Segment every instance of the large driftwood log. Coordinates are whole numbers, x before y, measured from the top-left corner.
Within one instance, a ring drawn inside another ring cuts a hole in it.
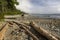
[[[51,40],[60,40],[58,38],[49,32],[43,28],[39,26],[34,22],[31,22],[30,25],[37,30],[37,31],[48,39]]]
[[[5,31],[6,32],[8,27],[8,23],[7,22],[4,26],[3,24],[3,27],[0,31],[0,40],[4,40],[5,35]]]

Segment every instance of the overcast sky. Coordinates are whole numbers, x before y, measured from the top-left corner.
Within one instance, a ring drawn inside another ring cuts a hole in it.
[[[19,4],[20,5],[16,6],[16,8],[22,11],[29,13],[35,13],[46,14],[47,13],[48,14],[52,13],[50,14],[55,13],[60,13],[60,0],[18,0]]]

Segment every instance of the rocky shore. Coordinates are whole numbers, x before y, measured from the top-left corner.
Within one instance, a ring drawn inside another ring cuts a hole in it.
[[[29,35],[29,33],[27,33],[28,31],[26,32],[26,30],[24,30],[23,28],[19,28],[22,27],[22,25],[19,26],[19,25],[17,25],[15,23],[11,23],[9,24],[8,22],[12,22],[12,21],[18,21],[18,22],[27,24],[28,25],[27,23],[31,22],[31,21],[34,21],[37,25],[43,28],[56,36],[60,37],[60,19],[39,18],[39,17],[34,17],[34,16],[31,16],[29,15],[29,16],[24,16],[24,17],[21,16],[15,19],[10,19],[8,18],[8,19],[5,19],[5,22],[0,22],[1,27],[0,28],[1,31],[0,31],[0,38],[1,38],[0,40],[35,40],[33,39],[35,37],[33,36],[33,38],[31,37],[31,35]],[[31,29],[32,33],[34,33],[34,35],[38,36],[39,35],[39,33],[37,33],[37,31],[35,31],[35,33],[34,32],[32,27],[28,27],[28,29],[31,28],[32,30]],[[49,40],[41,36],[41,35],[38,37],[39,38],[39,40]],[[7,23],[7,26],[5,26],[3,27],[3,25]],[[3,36],[1,36],[2,34]],[[6,30],[6,31],[3,31]],[[35,33],[36,33],[36,34]]]

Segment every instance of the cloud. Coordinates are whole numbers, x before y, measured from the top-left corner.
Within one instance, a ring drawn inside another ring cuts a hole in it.
[[[17,7],[16,5],[17,9],[18,9],[25,12],[30,13],[30,10],[32,6],[31,5],[29,1],[30,0],[18,0],[19,4]]]
[[[60,13],[60,0],[19,0],[17,1],[21,4],[17,6],[16,5],[17,9],[18,9],[25,12],[30,13],[38,13],[43,14],[47,14],[52,13],[50,14],[55,13]]]

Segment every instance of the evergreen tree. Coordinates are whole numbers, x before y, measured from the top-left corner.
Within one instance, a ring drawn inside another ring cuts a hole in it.
[[[17,0],[6,0],[8,4],[7,5],[8,8],[11,9],[16,9],[14,5],[17,4],[18,6],[18,4]]]
[[[16,9],[15,4],[17,5],[20,4],[16,1],[18,0],[0,0],[0,16],[3,15],[3,16],[7,14],[9,15],[20,14],[21,12],[21,11]]]

